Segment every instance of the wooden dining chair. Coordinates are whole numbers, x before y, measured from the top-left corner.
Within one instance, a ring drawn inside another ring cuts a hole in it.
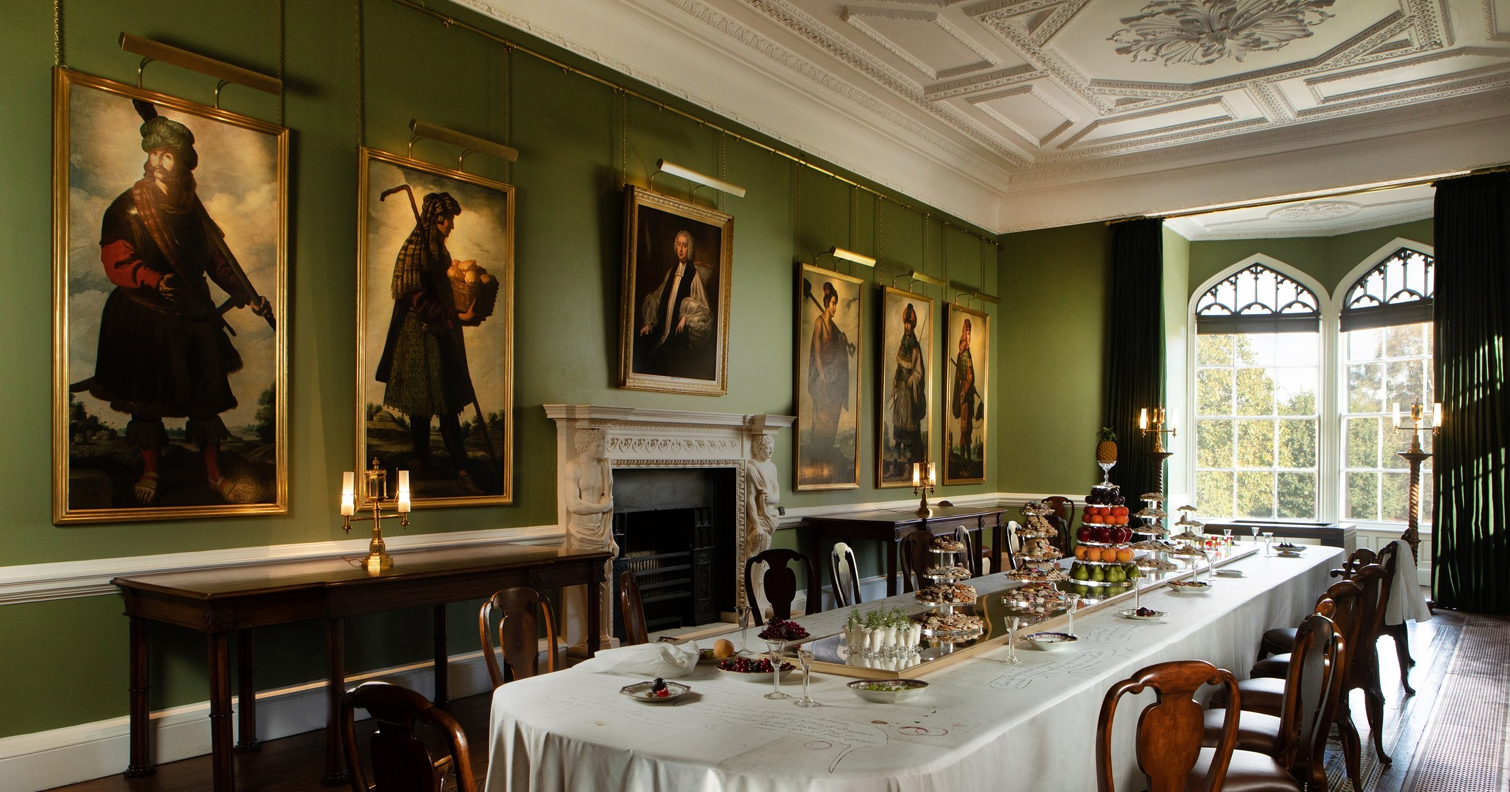
[[[1297,627],[1283,627],[1269,630],[1264,633],[1260,647],[1260,657],[1288,653],[1294,641]],[[1376,557],[1373,551],[1366,548],[1360,548],[1352,552],[1340,568],[1329,570],[1329,576],[1334,578],[1349,579],[1362,567],[1375,562]]]
[[[1334,600],[1323,599],[1316,612],[1306,618],[1298,629],[1288,675],[1285,681],[1282,708],[1278,717],[1245,710],[1240,716],[1236,751],[1262,754],[1274,759],[1285,771],[1264,788],[1307,790],[1311,792],[1325,792],[1327,784],[1324,762],[1325,740],[1340,695],[1346,661],[1345,646],[1341,632],[1329,616],[1336,614]],[[1204,745],[1214,746],[1218,743],[1225,717],[1225,709],[1211,709],[1206,712]],[[1261,777],[1265,774],[1260,763],[1245,759],[1241,764],[1244,774]],[[1248,790],[1253,779],[1248,777],[1240,788]],[[1298,780],[1303,786],[1293,786]]]
[[[477,792],[478,787],[472,772],[466,735],[453,717],[416,692],[386,683],[373,681],[361,684],[343,695],[340,706],[340,726],[351,792],[402,790],[409,792],[440,792],[447,773],[454,776],[458,792]],[[362,762],[355,730],[356,709],[365,709],[379,725],[370,740],[369,758],[372,769],[372,780],[370,784]],[[415,733],[415,727],[421,724],[432,726],[445,736],[447,754],[437,759]]]
[[[1074,528],[1073,524],[1077,509],[1075,501],[1067,497],[1054,495],[1045,497],[1042,502],[1054,511],[1052,517],[1057,519],[1057,527],[1060,532],[1060,540],[1057,546],[1061,552],[1068,553],[1073,543],[1070,541],[1074,534]]]
[[[557,633],[550,603],[545,597],[530,587],[511,587],[495,592],[480,608],[478,622],[483,655],[494,689],[512,680],[534,676],[539,673],[539,639],[542,622],[547,642],[547,672],[557,671]],[[492,623],[496,613],[498,620],[496,631],[499,650],[503,656],[502,664],[494,647]]]
[[[619,584],[620,612],[625,635],[624,645],[637,645],[649,642],[642,599],[636,576],[633,570],[626,569],[621,572]]]
[[[831,588],[836,607],[843,607],[860,604],[862,600],[859,576],[855,556],[851,547],[847,543],[839,542],[833,546],[829,565]]]
[[[933,539],[932,533],[924,527],[918,527],[901,537],[898,550],[900,572],[902,576],[903,593],[916,591],[929,582],[923,576],[925,571],[932,565],[932,555],[929,549]]]
[[[983,542],[982,531],[972,531],[960,525],[955,531],[954,538],[965,547],[965,551],[958,556],[959,560],[970,570],[973,577],[978,577],[984,574],[983,567],[985,557],[982,546]]]
[[[803,554],[787,549],[768,549],[746,560],[744,572],[746,602],[757,603],[752,572],[755,563],[767,563],[762,585],[763,592],[770,605],[773,618],[786,620],[791,618],[792,605],[797,589],[796,575],[788,565],[794,562],[799,564],[805,571],[808,580],[814,580],[814,573],[811,561]],[[759,609],[754,609],[754,625],[761,625],[765,623]],[[813,607],[821,607],[819,603],[813,603]]]
[[[1112,726],[1118,702],[1123,694],[1137,694],[1152,688],[1156,699],[1139,714],[1136,735],[1136,753],[1139,766],[1148,779],[1148,792],[1220,792],[1237,741],[1240,703],[1236,680],[1230,672],[1198,659],[1160,663],[1136,671],[1131,677],[1113,685],[1106,694],[1099,715],[1096,738],[1096,771],[1098,792],[1115,792],[1116,769],[1112,765]],[[1227,692],[1232,705],[1227,710],[1221,736],[1214,748],[1202,748],[1204,733],[1204,711],[1195,693],[1207,685],[1217,685]],[[1202,776],[1198,785],[1187,784],[1193,772]]]

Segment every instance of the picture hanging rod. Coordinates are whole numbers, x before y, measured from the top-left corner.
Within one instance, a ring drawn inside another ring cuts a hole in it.
[[[278,78],[230,64],[177,47],[122,31],[118,40],[121,50],[144,57],[138,67],[138,87],[142,87],[143,71],[149,62],[158,61],[200,73],[219,80],[215,90],[215,105],[218,109],[221,89],[228,84],[236,84],[274,95],[282,94],[282,81]]]
[[[410,0],[389,0],[396,4],[439,21],[447,28],[458,28],[499,44],[511,51],[521,52],[568,73],[577,75],[627,96],[635,98],[660,110],[667,111],[696,122],[701,126],[788,160],[911,211],[924,214],[924,210],[890,195],[812,163],[804,157],[793,154],[749,137],[636,91],[523,46],[509,39]],[[966,227],[943,221],[944,228],[954,228],[999,248],[1001,243],[994,235],[987,235]]]
[[[733,196],[741,198],[747,194],[745,188],[715,177],[707,175],[663,159],[657,159],[656,173],[652,175],[652,181],[656,174],[665,173],[702,186],[706,186]]]
[[[467,156],[473,153],[480,153],[496,157],[511,163],[517,161],[519,151],[506,145],[411,118],[409,126],[412,134],[408,144],[408,155],[412,160],[414,143],[422,139],[431,139],[457,146],[462,149],[457,159],[457,170],[461,169]]]

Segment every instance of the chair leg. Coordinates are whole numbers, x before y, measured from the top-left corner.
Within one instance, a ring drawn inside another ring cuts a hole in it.
[[[1390,633],[1395,643],[1397,658],[1399,665],[1401,681],[1406,696],[1413,696],[1416,692],[1410,684],[1408,678],[1409,668],[1414,666],[1415,662],[1410,653],[1407,628],[1403,623],[1395,629],[1391,629]]]
[[[1343,751],[1347,776],[1355,792],[1362,792],[1361,765],[1361,741],[1346,703],[1341,706],[1336,720]],[[1344,703],[1348,693],[1344,692]]]
[[[1376,752],[1381,764],[1387,767],[1392,764],[1392,760],[1386,753],[1383,746],[1382,738],[1384,699],[1382,692],[1376,685],[1373,689],[1364,688],[1366,716],[1371,731]]]

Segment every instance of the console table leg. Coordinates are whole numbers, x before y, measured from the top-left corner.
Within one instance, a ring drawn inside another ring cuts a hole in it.
[[[898,595],[898,542],[885,542],[886,576],[886,591],[888,597]]]
[[[239,737],[236,746],[237,753],[247,753],[259,751],[262,744],[257,740],[256,721],[254,638],[253,629],[240,629],[237,634],[238,652],[238,695]]]
[[[208,653],[210,684],[210,713],[212,744],[212,784],[215,792],[234,792],[235,788],[230,675],[229,662],[228,633],[221,632],[208,635]]]
[[[604,574],[598,570],[594,570],[586,586],[587,604],[586,602],[587,628],[586,643],[588,656],[592,658],[601,647],[600,637],[602,633],[602,604],[603,580]]]
[[[144,618],[133,616],[130,620],[129,679],[129,763],[124,775],[128,778],[151,776],[156,772],[150,756],[149,743],[150,716],[148,705],[148,655],[147,626]]]
[[[340,712],[341,700],[344,693],[344,631],[343,622],[337,618],[326,619],[327,691],[326,757],[326,770],[321,782],[325,786],[343,786],[348,784],[343,748],[340,735]]]
[[[435,654],[434,671],[434,695],[433,702],[435,706],[443,708],[449,703],[448,692],[448,660],[446,610],[446,604],[438,604],[433,607],[434,631],[434,650]]]
[[[826,554],[820,552],[821,540],[817,535],[817,531],[810,529],[807,533],[805,551],[811,561],[814,572],[813,579],[808,582],[807,601],[805,612],[811,614],[823,610],[822,595],[822,581],[826,579],[824,575],[825,571]],[[834,592],[836,598],[839,592]]]

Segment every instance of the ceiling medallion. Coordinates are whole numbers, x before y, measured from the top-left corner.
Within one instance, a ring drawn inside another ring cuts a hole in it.
[[[1141,14],[1119,20],[1126,26],[1107,39],[1118,44],[1117,54],[1130,55],[1135,62],[1163,60],[1165,65],[1178,64],[1208,65],[1229,56],[1242,63],[1249,52],[1277,51],[1293,40],[1312,36],[1310,28],[1335,16],[1323,9],[1331,7],[1336,0],[1156,0],[1145,5]]]
[[[1282,207],[1267,214],[1268,219],[1300,223],[1320,222],[1342,218],[1358,213],[1362,208],[1360,204],[1344,201],[1315,201],[1306,203]]]

